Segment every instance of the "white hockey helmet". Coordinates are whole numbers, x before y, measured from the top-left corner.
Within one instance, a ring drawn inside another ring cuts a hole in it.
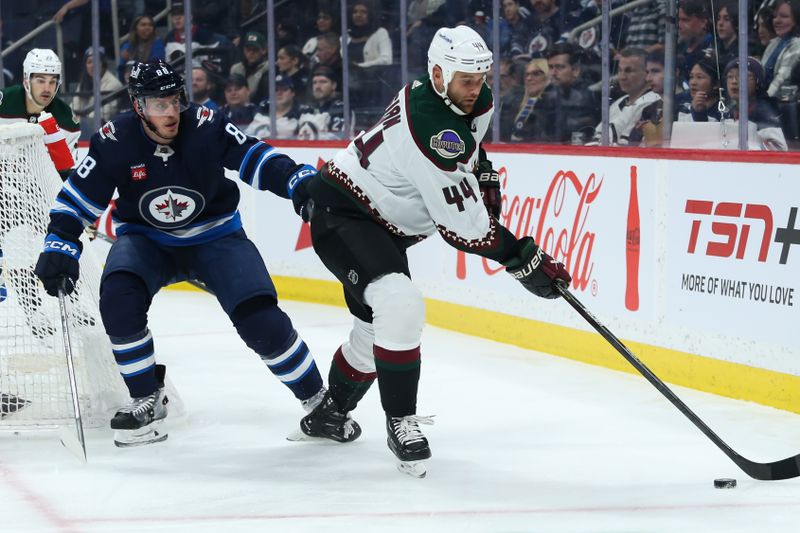
[[[58,76],[56,91],[60,88],[62,76],[61,66],[61,61],[54,51],[49,49],[42,49],[34,48],[28,52],[23,62],[23,84],[27,93],[30,95],[30,77],[34,74],[49,74]]]
[[[443,92],[439,92],[434,85],[434,90],[444,99],[447,104],[453,107],[447,96],[447,90],[455,72],[478,73],[488,73],[493,63],[493,55],[481,36],[474,29],[461,25],[454,28],[443,27],[438,30],[434,36],[428,51],[428,73],[432,81],[434,65],[438,65],[442,71],[444,86]]]

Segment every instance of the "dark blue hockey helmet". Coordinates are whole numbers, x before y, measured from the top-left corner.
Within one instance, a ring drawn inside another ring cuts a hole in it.
[[[131,70],[128,91],[132,102],[138,102],[140,110],[146,109],[147,98],[160,98],[175,95],[179,95],[180,110],[182,111],[188,108],[188,100],[186,95],[183,77],[174,70],[172,66],[162,60],[156,60],[151,62],[134,64]]]

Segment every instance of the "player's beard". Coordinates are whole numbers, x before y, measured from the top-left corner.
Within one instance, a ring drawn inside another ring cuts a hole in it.
[[[474,109],[475,104],[477,100],[473,100],[469,102],[470,103],[465,102],[466,98],[462,98],[462,99],[458,101],[454,101],[451,99],[456,106],[462,111],[467,114],[471,113]]]

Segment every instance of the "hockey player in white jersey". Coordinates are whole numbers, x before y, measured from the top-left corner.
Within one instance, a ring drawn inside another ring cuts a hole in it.
[[[428,75],[411,83],[397,94],[378,123],[352,141],[317,173],[297,186],[293,199],[297,213],[310,221],[314,248],[326,267],[343,283],[346,302],[355,321],[348,340],[335,353],[329,374],[329,391],[318,407],[300,421],[304,434],[347,442],[357,438],[361,430],[348,415],[377,378],[386,421],[389,447],[399,460],[401,470],[421,478],[425,472],[422,461],[432,456],[427,440],[418,426],[431,420],[417,415],[416,397],[420,371],[420,343],[425,313],[423,295],[411,281],[405,249],[436,232],[453,247],[498,261],[531,292],[545,298],[556,298],[554,283],[572,281],[564,266],[548,255],[528,236],[518,239],[498,222],[501,195],[498,176],[479,145],[491,123],[493,108],[492,94],[484,79],[492,64],[492,54],[480,36],[471,28],[460,26],[437,30],[429,49]]]

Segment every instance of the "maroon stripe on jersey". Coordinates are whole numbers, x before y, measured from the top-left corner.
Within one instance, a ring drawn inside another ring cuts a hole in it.
[[[333,358],[333,363],[341,374],[348,380],[354,382],[370,382],[376,379],[376,372],[367,373],[361,372],[353,368],[346,360],[340,346],[337,350]]]
[[[418,346],[409,350],[389,350],[376,345],[373,345],[373,353],[377,361],[388,363],[394,365],[400,365],[412,363],[420,360],[420,347]]]

